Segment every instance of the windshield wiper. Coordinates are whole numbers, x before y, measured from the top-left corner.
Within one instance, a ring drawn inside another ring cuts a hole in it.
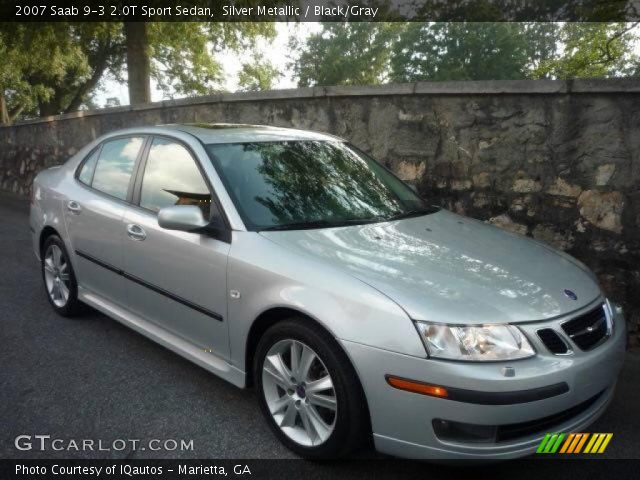
[[[400,212],[387,217],[380,215],[374,217],[358,219],[338,220],[320,220],[282,224],[259,228],[258,231],[302,230],[309,229],[328,228],[384,222],[414,217],[434,213],[440,210],[438,207],[432,207],[430,208],[413,209],[404,212]]]
[[[439,209],[435,207],[430,208],[414,209],[403,212],[400,212],[385,218],[385,221],[390,221],[397,220],[419,216],[430,214],[437,212]]]
[[[327,220],[321,220],[302,222],[298,222],[276,225],[257,229],[260,231],[270,231],[293,230],[299,230],[323,228],[328,228],[346,226],[373,223],[382,220],[378,217],[373,217],[375,218],[340,220],[335,221]]]

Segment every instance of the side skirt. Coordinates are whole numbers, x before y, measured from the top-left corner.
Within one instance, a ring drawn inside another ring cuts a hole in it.
[[[238,387],[244,388],[246,379],[245,373],[214,354],[206,352],[180,337],[136,315],[92,292],[79,286],[78,295],[80,300],[108,316],[129,327],[192,362]]]

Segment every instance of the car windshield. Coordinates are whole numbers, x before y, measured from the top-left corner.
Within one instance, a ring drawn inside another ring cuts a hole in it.
[[[319,228],[378,222],[430,213],[435,211],[409,187],[379,164],[354,148],[338,141],[297,140],[291,141],[221,144],[207,144],[207,149],[214,165],[248,228],[252,230],[277,230]]]

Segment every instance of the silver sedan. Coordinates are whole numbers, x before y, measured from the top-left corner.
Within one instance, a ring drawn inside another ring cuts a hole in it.
[[[52,307],[62,316],[79,315],[87,304],[240,387],[255,386],[266,421],[284,444],[302,456],[314,458],[344,456],[372,437],[377,450],[399,456],[429,459],[505,459],[531,454],[547,432],[582,431],[603,413],[612,397],[625,350],[625,324],[621,310],[604,297],[593,274],[580,262],[541,243],[432,206],[380,164],[343,140],[324,134],[263,126],[198,124],[129,129],[110,133],[90,143],[64,164],[41,172],[34,180],[30,219],[35,253],[40,260],[45,288]]]

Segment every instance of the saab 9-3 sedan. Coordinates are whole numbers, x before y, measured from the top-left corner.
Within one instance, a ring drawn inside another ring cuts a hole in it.
[[[625,325],[621,309],[605,298],[593,274],[579,261],[542,243],[433,206],[384,167],[348,142],[327,134],[262,126],[193,124],[128,129],[110,133],[91,142],[61,166],[42,171],[34,180],[30,221],[35,252],[40,261],[45,289],[51,306],[62,316],[78,315],[87,304],[241,388],[255,387],[263,415],[277,437],[296,454],[313,458],[344,456],[370,437],[379,451],[398,456],[428,459],[508,459],[533,453],[547,432],[584,431],[610,404],[625,352]]]

